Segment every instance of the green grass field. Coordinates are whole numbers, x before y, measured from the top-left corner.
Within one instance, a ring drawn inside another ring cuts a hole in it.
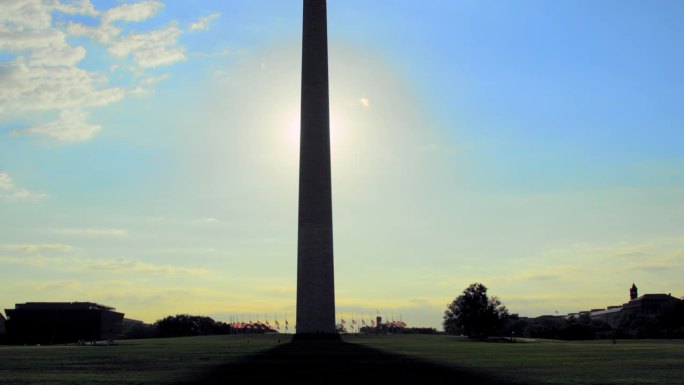
[[[355,368],[363,359],[365,372],[374,370],[372,360],[381,359],[387,361],[382,370],[391,371],[395,361],[384,359],[399,357],[405,362],[424,362],[454,371],[454,383],[458,383],[458,373],[482,374],[495,382],[499,379],[514,383],[535,384],[684,384],[684,341],[653,340],[619,341],[615,345],[608,341],[569,342],[551,341],[509,343],[484,343],[446,336],[408,336],[346,336],[347,350],[341,350],[332,345],[325,349],[339,350],[334,358],[336,369],[345,368],[345,378],[353,378]],[[187,383],[199,378],[214,378],[213,383],[230,383],[230,372],[250,361],[250,357],[267,356],[249,369],[262,374],[268,373],[269,367],[298,353],[282,349],[290,339],[286,336],[215,336],[121,341],[115,346],[82,346],[0,347],[0,384],[160,384]],[[353,357],[356,348],[365,349],[363,358]],[[210,373],[218,367],[224,367],[222,377]],[[286,377],[287,367],[292,361],[283,361],[285,370],[281,376]],[[433,370],[427,366],[419,370]]]
[[[382,350],[411,356],[430,361],[491,373],[523,383],[536,384],[684,384],[684,340],[621,340],[615,344],[605,340],[575,342],[542,340],[538,342],[500,343],[486,343],[448,336],[370,336],[359,338],[358,342]]]

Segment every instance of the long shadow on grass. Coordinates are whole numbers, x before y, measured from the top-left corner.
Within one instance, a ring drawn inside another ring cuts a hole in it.
[[[197,377],[182,383],[213,384],[235,384],[242,380],[246,383],[299,384],[413,384],[461,384],[465,385],[498,384],[511,384],[511,382],[485,374],[447,367],[419,360],[406,356],[384,352],[358,344],[342,342],[293,342],[278,346],[260,353],[246,357],[236,362],[213,368]]]

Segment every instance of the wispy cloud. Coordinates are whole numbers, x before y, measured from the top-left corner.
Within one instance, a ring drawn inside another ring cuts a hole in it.
[[[219,222],[219,219],[218,219],[214,217],[203,217],[198,220],[199,223],[211,224]]]
[[[88,37],[106,46],[109,52],[119,59],[124,59],[131,56],[135,64],[142,69],[153,68],[170,65],[186,59],[185,48],[177,42],[184,31],[173,24],[168,26],[142,33],[125,32],[113,22],[119,21],[134,22],[142,22],[154,16],[164,5],[157,1],[144,1],[144,2],[125,4],[110,9],[102,14],[99,26],[90,26],[73,22],[69,22],[66,28],[67,33],[73,36]],[[210,15],[204,23],[205,25],[214,17]]]
[[[346,311],[349,309],[358,309],[359,311],[370,312],[378,310],[378,306],[381,306],[383,311],[395,311],[418,308],[444,308],[446,303],[439,298],[431,297],[408,297],[404,298],[390,297],[383,298],[381,297],[375,298],[371,301],[367,298],[362,298],[347,296],[341,296],[336,299],[336,307],[341,311]]]
[[[67,3],[63,3],[59,1],[54,1],[53,5],[55,9],[61,12],[69,14],[81,14],[94,16],[98,14],[89,0],[74,0]]]
[[[15,188],[15,186],[12,181],[10,177],[7,173],[1,172],[0,173],[0,190],[11,190]]]
[[[579,295],[571,293],[546,293],[542,294],[527,294],[523,296],[511,295],[505,297],[504,301],[508,308],[513,310],[517,307],[524,305],[526,307],[532,306],[536,308],[541,308],[546,309],[545,313],[550,314],[556,310],[561,309],[568,309],[572,312],[587,310],[591,307],[617,305],[621,303],[614,303],[610,302],[616,297],[612,295],[599,294],[587,295]],[[558,312],[562,314],[566,312],[562,311]]]
[[[283,294],[290,295],[296,293],[296,289],[294,286],[286,285],[263,285],[261,286],[257,286],[256,289],[257,291],[262,292],[268,294],[282,295]]]
[[[113,259],[91,259],[87,264],[85,268],[87,270],[111,273],[139,273],[162,274],[175,274],[198,275],[203,275],[208,273],[207,269],[181,267],[170,265],[163,265],[146,262],[137,259],[123,258],[115,258]]]
[[[119,87],[106,88],[107,79],[102,75],[95,72],[83,70],[74,65],[68,66],[61,66],[33,65],[21,56],[8,63],[0,64],[1,82],[4,87],[0,87],[0,97],[4,101],[0,106],[0,112],[13,113],[95,107],[104,106],[122,99],[125,94],[124,89]]]
[[[71,45],[66,39],[66,33],[53,25],[52,12],[57,11],[92,15],[96,13],[88,1],[73,2],[68,4],[57,2],[27,1],[8,1],[0,3],[0,49],[16,56],[12,59],[0,64],[0,98],[3,102],[0,106],[0,112],[17,114],[25,111],[48,110],[77,107],[82,108],[104,105],[123,98],[123,90],[119,88],[107,88],[105,78],[93,71],[82,70],[76,66],[85,57],[86,51],[84,47]]]
[[[145,69],[167,66],[186,59],[185,49],[179,42],[179,37],[184,31],[174,25],[153,29],[143,33],[133,33],[129,23],[143,22],[155,16],[165,5],[159,1],[144,1],[121,4],[105,10],[96,10],[88,0],[64,2],[31,0],[27,1],[0,1],[0,49],[10,56],[0,63],[0,113],[13,115],[17,117],[35,119],[34,111],[48,111],[59,112],[59,119],[38,121],[31,126],[10,131],[13,135],[26,134],[42,136],[61,143],[85,141],[95,136],[102,128],[99,124],[86,122],[87,109],[106,106],[133,94],[143,95],[164,75],[151,78],[145,75]],[[87,54],[85,47],[69,42],[67,36],[86,37],[106,47],[115,60],[133,59],[133,66],[127,69],[134,73],[130,86],[110,86],[108,74],[79,66]],[[83,14],[100,22],[94,26],[71,21],[64,23],[53,21],[53,13]],[[193,29],[206,29],[210,21],[216,17],[213,13],[193,24]],[[15,192],[16,199],[24,199],[25,193]]]
[[[127,230],[119,228],[68,228],[64,229],[61,229],[56,232],[67,235],[84,236],[110,236],[117,237],[129,235],[128,234]]]
[[[649,258],[645,261],[639,262],[634,260],[624,266],[622,270],[630,273],[637,272],[644,272],[658,274],[675,271],[684,271],[684,245],[682,245],[680,249],[675,250],[667,255],[661,256],[657,256]]]
[[[46,194],[32,192],[27,189],[18,187],[14,184],[8,173],[4,172],[0,172],[0,200],[9,201],[23,201],[21,200],[37,201],[46,197]]]
[[[116,21],[139,22],[149,19],[165,6],[160,1],[143,1],[141,2],[123,4],[108,10],[102,14],[102,22],[107,24]]]
[[[362,107],[367,108],[371,107],[370,106],[370,103],[368,98],[366,97],[361,97],[363,98],[359,98],[358,100]]]
[[[120,38],[109,46],[109,52],[118,57],[123,58],[131,55],[136,63],[141,67],[146,68],[152,68],[172,64],[186,59],[183,46],[178,45],[178,39],[182,32],[177,26],[170,26],[165,28],[141,34],[129,34]]]
[[[209,273],[207,269],[184,267],[167,264],[156,264],[138,259],[122,257],[116,258],[87,258],[75,256],[48,256],[41,254],[32,254],[30,255],[0,255],[0,264],[6,264],[28,266],[39,268],[48,268],[57,271],[101,273],[112,274],[136,274],[177,275],[194,276],[205,275]]]
[[[19,256],[15,255],[0,255],[0,265],[6,264],[12,265],[16,265],[36,267],[40,268],[51,267],[57,267],[61,262],[61,257],[47,257],[41,254],[32,254],[30,255],[23,255]]]
[[[198,20],[197,22],[191,23],[188,29],[190,31],[197,31],[210,29],[209,28],[212,21],[220,16],[220,14],[218,13],[213,13],[209,15]]]
[[[57,243],[53,243],[49,244],[5,244],[1,247],[8,250],[15,250],[24,252],[29,253],[39,253],[46,250],[67,252],[72,250],[72,247],[68,245]]]
[[[96,133],[100,131],[101,126],[93,124],[89,124],[85,122],[87,116],[84,112],[76,110],[62,110],[58,120],[32,127],[10,131],[13,135],[30,134],[37,134],[45,136],[61,142],[70,142],[87,140],[93,137]]]

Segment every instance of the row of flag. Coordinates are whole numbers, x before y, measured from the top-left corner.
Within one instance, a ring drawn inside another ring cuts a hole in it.
[[[281,331],[281,323],[277,320],[274,321],[273,325],[267,320],[264,322],[259,321],[251,322],[233,322],[229,323],[230,327],[236,330],[276,330]],[[288,320],[285,320],[284,325],[284,330],[289,330],[289,324]]]
[[[402,321],[396,321],[392,320],[384,323],[376,324],[376,321],[372,319],[368,322],[363,318],[359,322],[354,318],[352,318],[349,326],[351,330],[370,326],[372,328],[378,327],[395,328],[406,328],[406,323]],[[343,329],[347,326],[347,322],[344,318],[340,318],[340,324]]]
[[[238,321],[238,318],[244,318],[242,317],[231,317],[231,322],[228,324],[235,330],[243,330],[247,331],[252,330],[269,331],[267,330],[289,331],[291,325],[287,319],[282,323],[276,319],[272,323],[267,319],[263,322],[259,320],[252,322],[250,318],[248,322],[241,321],[243,320]],[[357,328],[370,327],[378,327],[378,326],[390,328],[406,328],[406,323],[400,320],[398,321],[393,320],[377,325],[375,320],[366,321],[363,317],[359,320],[358,320],[352,316],[350,326],[352,330]],[[344,329],[347,325],[347,322],[344,318],[340,318],[340,324]]]
[[[402,321],[389,321],[389,322],[381,324],[382,325],[389,327],[406,327],[406,323]],[[362,318],[361,322],[361,326],[369,326],[374,327],[376,326],[376,322],[372,319],[368,325]],[[352,325],[356,325],[359,323],[354,319],[352,319],[351,324]],[[341,323],[342,325],[346,325],[346,321],[345,319],[341,319]]]

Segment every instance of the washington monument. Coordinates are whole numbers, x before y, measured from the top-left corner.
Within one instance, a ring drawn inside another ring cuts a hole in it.
[[[296,334],[300,337],[312,336],[335,335],[335,314],[333,246],[331,178],[329,111],[326,0],[303,0],[302,78],[301,91],[301,120],[300,137],[298,239]]]

